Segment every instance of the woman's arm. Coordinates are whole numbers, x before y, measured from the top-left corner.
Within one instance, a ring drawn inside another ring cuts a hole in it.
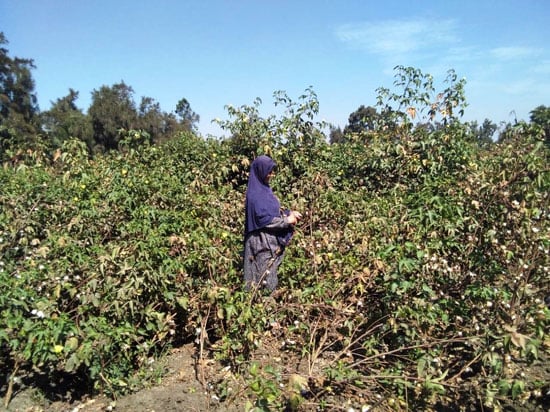
[[[284,231],[289,229],[292,225],[292,224],[289,220],[289,216],[283,216],[279,217],[274,217],[270,224],[265,227],[267,230],[274,231]]]
[[[266,226],[266,229],[271,230],[287,230],[296,224],[302,217],[301,213],[294,211],[290,211],[288,214],[280,217],[275,217],[270,224]]]

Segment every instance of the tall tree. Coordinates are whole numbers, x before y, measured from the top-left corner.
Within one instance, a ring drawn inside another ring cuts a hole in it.
[[[161,112],[160,104],[150,97],[142,97],[139,107],[138,114],[138,124],[137,128],[148,132],[153,142],[159,140],[164,134],[165,130],[164,113]]]
[[[85,142],[90,149],[93,147],[93,130],[89,117],[84,114],[76,105],[79,93],[73,89],[69,89],[68,95],[58,99],[54,102],[49,110],[41,113],[42,125],[43,129],[47,134],[54,146],[58,147],[66,140],[70,138],[76,138]]]
[[[92,102],[88,110],[88,115],[90,116],[94,133],[94,139],[96,143],[106,150],[110,150],[117,149],[120,136],[120,131],[133,129],[137,127],[138,123],[138,116],[133,98],[133,89],[122,81],[110,87],[104,85],[98,90],[92,91]]]
[[[7,147],[23,143],[34,137],[37,130],[36,115],[39,111],[36,94],[34,90],[35,86],[31,71],[35,67],[32,59],[12,58],[8,55],[8,50],[5,46],[8,42],[3,32],[0,32],[0,152],[4,151]]]
[[[493,138],[495,133],[498,128],[498,126],[489,119],[485,119],[483,123],[478,130],[477,136],[480,144],[485,145],[493,143]]]
[[[366,107],[362,104],[357,110],[349,115],[348,121],[348,125],[344,129],[344,135],[351,133],[357,133],[365,131],[374,131],[380,118],[380,116],[375,108],[370,106]]]
[[[533,109],[530,113],[530,118],[531,122],[543,128],[545,135],[546,141],[550,140],[550,108],[543,105],[541,105]]]
[[[187,99],[183,98],[177,103],[175,112],[179,119],[180,124],[187,130],[192,131],[196,130],[196,124],[200,119],[199,115],[196,114],[191,108],[190,104]]]
[[[330,127],[329,138],[329,142],[332,144],[343,143],[344,141],[344,136],[341,128],[332,126]]]
[[[153,142],[158,143],[169,139],[177,133],[181,131],[196,131],[195,123],[200,117],[192,111],[188,101],[184,99],[179,100],[175,113],[162,112],[159,103],[149,97],[142,97],[138,112],[138,127],[148,132]]]
[[[474,137],[481,146],[485,146],[493,143],[493,138],[498,128],[498,126],[489,119],[485,119],[481,126],[478,125],[477,121],[473,121],[468,124],[470,130]]]

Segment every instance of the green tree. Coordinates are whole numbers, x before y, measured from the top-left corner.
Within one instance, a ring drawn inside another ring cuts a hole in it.
[[[357,110],[349,115],[348,121],[348,125],[344,129],[344,134],[354,133],[358,133],[366,131],[375,131],[380,120],[380,115],[374,107],[370,106],[366,107],[362,104]]]
[[[138,112],[138,120],[137,127],[138,129],[147,131],[150,136],[152,141],[155,142],[162,140],[166,132],[166,126],[165,115],[160,108],[160,104],[150,97],[142,97]]]
[[[329,136],[329,142],[332,144],[342,143],[345,141],[343,132],[341,128],[332,126],[330,127]]]
[[[550,140],[550,108],[543,105],[541,105],[533,109],[530,113],[530,118],[531,122],[543,128],[545,135],[546,141]]]
[[[120,139],[120,132],[136,128],[138,124],[138,115],[133,98],[133,89],[122,81],[110,87],[104,85],[98,90],[92,91],[92,102],[88,111],[91,120],[94,133],[94,139],[97,145],[106,150],[118,149],[118,143]]]
[[[481,146],[487,145],[493,143],[493,137],[497,130],[498,126],[489,119],[485,119],[481,126],[475,121],[469,123],[470,130],[475,138]]]
[[[41,113],[42,127],[47,134],[54,147],[60,147],[68,138],[76,138],[85,142],[90,150],[93,146],[93,129],[89,117],[82,112],[76,105],[79,93],[73,89],[69,89],[69,93],[64,97],[58,99],[54,102],[49,110]]]
[[[200,120],[200,116],[194,112],[191,108],[190,104],[187,99],[183,98],[177,103],[175,112],[181,125],[183,126],[184,130],[192,131],[196,130],[196,123]]]
[[[7,47],[1,47],[8,43],[4,33],[0,31],[0,155],[4,153],[6,149],[26,143],[35,138],[37,129],[36,116],[39,111],[36,94],[34,90],[35,86],[31,71],[35,67],[32,59],[10,58]]]
[[[151,137],[152,142],[157,143],[168,140],[179,132],[186,131],[196,131],[196,127],[195,123],[199,121],[199,116],[192,110],[188,101],[184,98],[179,101],[177,105],[174,113],[163,112],[160,107],[159,103],[149,97],[142,97],[138,112],[138,128],[147,132]]]

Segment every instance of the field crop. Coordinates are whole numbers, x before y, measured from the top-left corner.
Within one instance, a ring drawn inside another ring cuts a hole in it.
[[[0,347],[7,403],[19,377],[37,371],[56,380],[60,375],[78,377],[90,394],[101,392],[114,396],[139,389],[147,378],[146,366],[169,348],[195,341],[197,350],[196,372],[206,389],[228,403],[236,396],[228,381],[212,379],[204,365],[211,359],[226,365],[253,410],[343,410],[352,407],[358,410],[524,410],[548,403],[549,308],[545,300],[550,292],[549,145],[537,130],[522,124],[504,141],[482,148],[458,121],[436,130],[408,129],[363,133],[344,143],[328,145],[313,120],[318,105],[311,93],[298,105],[278,95],[288,108],[281,118],[262,119],[254,107],[234,108],[225,126],[236,137],[231,140],[204,139],[188,132],[160,145],[136,144],[140,131],[129,131],[123,150],[89,158],[84,144],[71,139],[53,153],[36,149],[23,152],[0,169]],[[273,185],[283,205],[305,214],[279,271],[280,285],[275,298],[243,291],[241,264],[244,195],[248,168],[254,154],[270,153],[280,166]]]

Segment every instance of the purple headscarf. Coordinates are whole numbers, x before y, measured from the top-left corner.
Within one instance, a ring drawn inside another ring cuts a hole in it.
[[[246,213],[245,232],[245,236],[254,231],[262,228],[270,224],[274,218],[280,216],[280,202],[274,194],[266,179],[267,175],[273,170],[276,164],[271,158],[265,155],[261,155],[254,160],[251,166],[246,194],[245,215]]]

